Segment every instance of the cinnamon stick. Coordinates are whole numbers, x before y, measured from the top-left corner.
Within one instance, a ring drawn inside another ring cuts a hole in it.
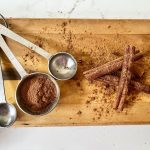
[[[143,58],[143,54],[139,52],[141,51],[137,50],[136,50],[134,58],[135,61],[141,58],[142,56]],[[83,72],[83,74],[87,74],[97,70],[98,68],[104,66],[102,65],[100,66],[98,66],[96,67]],[[122,60],[123,63],[123,56],[120,57],[105,64],[103,65],[105,65],[117,62]]]
[[[128,46],[128,50],[127,48],[129,54],[128,55],[129,58],[128,59],[127,69],[125,81],[124,86],[124,90],[123,88],[122,94],[118,108],[118,111],[122,111],[123,109],[127,94],[128,94],[128,88],[131,81],[131,67],[133,63],[134,60],[133,59],[135,52],[135,47],[132,47]]]
[[[146,85],[136,81],[132,80],[131,79],[130,85],[129,85],[131,89],[134,89],[138,91],[142,91],[142,92],[150,94],[150,85]],[[118,76],[110,75],[106,75],[102,77],[98,80],[100,80],[110,85],[117,86],[118,86],[119,82],[119,77]]]
[[[120,101],[120,100],[122,96],[123,91],[125,87],[126,80],[127,76],[126,78],[127,72],[127,70],[129,57],[128,52],[129,54],[129,46],[126,50],[125,48],[125,53],[122,66],[122,70],[120,79],[117,93],[116,100],[114,101],[113,108],[116,109],[118,108]]]
[[[95,80],[95,79],[104,75],[112,73],[120,69],[121,69],[123,61],[123,57],[119,57],[121,58],[116,59],[105,64],[94,68],[84,72],[83,73],[86,79],[91,80],[89,81]],[[139,60],[143,55],[140,53],[139,53],[135,55],[134,58],[135,61]]]

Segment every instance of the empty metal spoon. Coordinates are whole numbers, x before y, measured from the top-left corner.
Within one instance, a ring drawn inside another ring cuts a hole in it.
[[[2,74],[1,64],[0,65],[0,126],[3,127],[8,127],[12,125],[15,121],[17,116],[16,107],[15,109],[14,105],[8,103],[7,104],[4,90],[4,86]],[[0,62],[1,63],[1,59]]]
[[[50,73],[55,79],[60,80],[66,80],[70,79],[76,74],[77,68],[77,63],[75,59],[71,54],[64,52],[60,52],[53,55],[51,55],[43,49],[41,48],[29,41],[20,36],[7,28],[1,25],[0,26],[0,34],[1,34],[10,38],[33,50],[34,51],[48,60],[49,63],[48,68]]]
[[[15,109],[14,105],[7,103],[6,104],[6,100],[4,86],[2,73],[1,62],[1,58],[0,61],[0,126],[3,127],[8,127],[12,125],[15,121],[17,116],[16,107]],[[4,17],[0,14],[0,16],[2,19],[2,24],[7,27],[8,27],[8,25]]]
[[[46,114],[51,111],[55,108],[59,100],[60,94],[60,90],[58,85],[54,78],[52,78],[49,74],[37,72],[35,73],[27,74],[27,73],[19,62],[15,57],[9,48],[2,36],[1,34],[0,36],[0,46],[10,61],[16,69],[21,77],[21,80],[18,85],[16,91],[15,98],[16,96],[16,101],[18,106],[24,113],[32,115],[42,115]],[[49,104],[49,106],[45,109],[40,112],[34,112],[26,108],[24,104],[23,105],[23,101],[20,96],[20,91],[21,87],[25,81],[26,82],[29,78],[35,77],[33,76],[38,76],[41,75],[45,76],[53,82],[55,86],[56,90],[56,97],[53,104]]]

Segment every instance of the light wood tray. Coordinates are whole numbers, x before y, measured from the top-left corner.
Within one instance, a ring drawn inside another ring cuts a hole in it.
[[[128,98],[128,104],[122,113],[116,113],[111,106],[114,100],[115,94],[111,88],[106,88],[101,82],[90,83],[83,77],[82,72],[90,68],[99,64],[103,64],[108,61],[116,58],[115,53],[123,54],[123,51],[126,45],[130,44],[136,46],[140,51],[145,52],[150,50],[150,20],[72,20],[50,19],[8,19],[9,24],[11,29],[27,39],[41,46],[50,53],[54,53],[60,51],[66,51],[74,55],[78,62],[78,71],[76,76],[72,79],[68,81],[58,81],[61,91],[61,99],[56,109],[47,115],[38,117],[27,115],[20,111],[17,106],[18,116],[14,127],[25,126],[64,126],[87,125],[101,125],[124,124],[150,124],[150,95],[142,93],[133,92]],[[25,47],[9,39],[7,39],[8,44],[15,55],[28,72],[40,71],[44,72],[48,72],[47,65],[47,60],[46,60]],[[15,94],[15,89],[19,80],[19,77],[14,70],[15,70],[3,53],[2,54],[3,60],[2,60],[7,100],[11,103],[16,104],[14,96]],[[150,58],[147,54],[145,58],[138,61],[138,65],[145,68],[145,73],[141,81],[142,82],[150,84]]]

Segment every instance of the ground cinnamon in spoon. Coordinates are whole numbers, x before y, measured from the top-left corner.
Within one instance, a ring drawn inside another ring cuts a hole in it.
[[[34,76],[25,80],[27,81],[23,83],[21,87],[20,94],[22,101],[26,108],[33,112],[37,112],[41,111],[54,102],[56,97],[56,88],[53,82],[45,75],[36,75]]]

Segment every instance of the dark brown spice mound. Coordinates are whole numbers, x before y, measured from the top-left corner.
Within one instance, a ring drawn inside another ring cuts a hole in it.
[[[54,84],[47,76],[43,75],[37,75],[30,78],[26,79],[26,82],[23,83],[21,87],[20,94],[21,98],[23,101],[23,103],[27,109],[33,112],[39,112],[47,108],[47,106],[48,106],[54,102],[56,97],[56,88]]]

